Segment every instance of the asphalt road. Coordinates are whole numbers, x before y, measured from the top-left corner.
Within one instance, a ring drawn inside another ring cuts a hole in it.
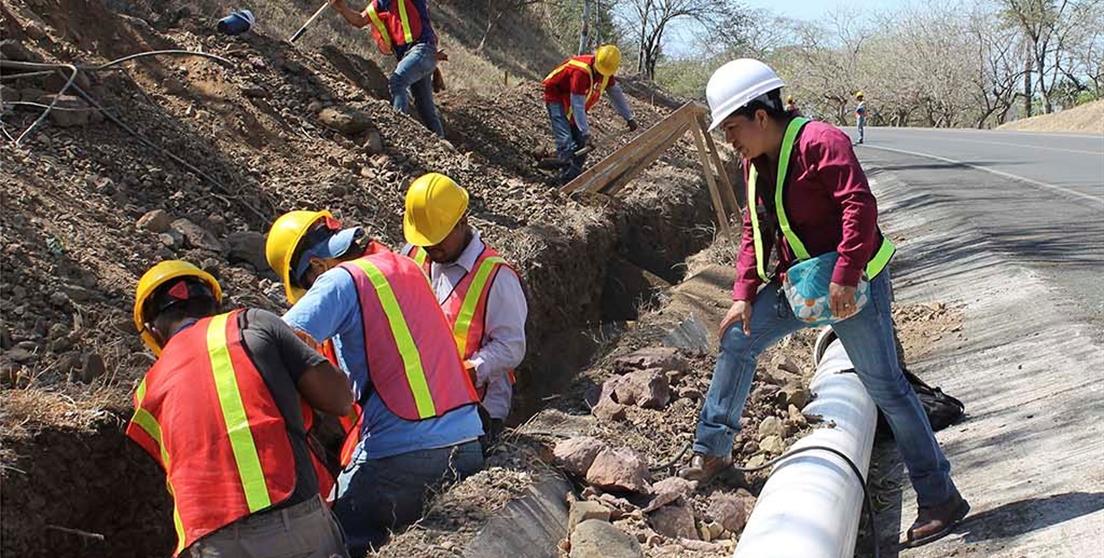
[[[891,173],[915,190],[914,204],[945,204],[954,214],[964,217],[990,240],[992,248],[1040,273],[1052,286],[1055,300],[1039,302],[1067,307],[1071,319],[1094,324],[1100,341],[1104,342],[1104,290],[1098,286],[1104,277],[1104,136],[930,129],[867,128],[865,144],[855,146],[860,159],[872,169]]]
[[[957,485],[973,506],[970,516],[947,538],[914,550],[899,550],[894,543],[916,514],[914,496],[892,446],[879,454],[871,476],[883,505],[878,523],[883,557],[910,558],[1066,558],[1104,555],[1100,542],[1104,522],[1104,310],[1104,137],[967,131],[867,129],[867,144],[855,147],[878,195],[881,222],[902,248],[893,263],[895,292],[900,303],[941,302],[963,315],[963,329],[934,336],[929,354],[909,361],[910,368],[927,381],[964,400],[967,420],[937,433]]]

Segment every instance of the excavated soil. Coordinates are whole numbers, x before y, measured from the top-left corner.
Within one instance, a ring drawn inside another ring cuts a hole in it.
[[[33,0],[0,4],[4,36],[22,44],[32,57],[90,64],[157,47],[199,50],[227,58],[229,65],[197,57],[146,57],[110,71],[83,73],[77,84],[156,149],[104,119],[62,128],[50,117],[21,148],[6,142],[0,147],[3,259],[0,272],[0,385],[3,389],[3,552],[15,555],[162,555],[169,544],[167,497],[158,489],[162,477],[150,460],[137,459],[119,432],[129,412],[129,393],[151,361],[129,322],[133,288],[142,271],[164,258],[186,258],[218,276],[230,304],[283,310],[282,289],[263,261],[261,234],[281,211],[303,208],[332,208],[347,223],[361,224],[391,246],[401,245],[402,194],[411,179],[427,171],[445,172],[470,190],[472,222],[520,271],[529,296],[528,356],[519,373],[518,416],[524,419],[542,406],[544,398],[566,386],[598,346],[589,330],[605,322],[636,319],[636,307],[682,275],[678,262],[709,243],[711,211],[688,142],[681,142],[618,198],[565,198],[532,163],[551,146],[538,86],[528,81],[488,94],[449,90],[438,100],[450,141],[439,141],[412,118],[395,113],[385,100],[385,78],[377,62],[341,48],[296,48],[262,32],[231,38],[214,33],[214,18],[160,1],[120,5],[96,0]],[[595,111],[596,160],[629,139],[618,117],[605,105]],[[657,123],[673,104],[643,84],[632,84],[630,101],[643,127]],[[39,98],[62,85],[52,76],[4,81],[4,98]],[[195,225],[188,234],[158,233],[136,224],[142,216],[157,208]],[[40,108],[20,106],[3,114],[4,131],[16,136],[40,114]],[[331,108],[353,114],[366,129],[341,132],[326,125],[320,113]],[[103,535],[103,541],[46,525]],[[177,164],[165,152],[177,155],[201,172]]]

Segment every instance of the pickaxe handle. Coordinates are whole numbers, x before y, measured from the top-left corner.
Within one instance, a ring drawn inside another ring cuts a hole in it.
[[[292,43],[293,43],[297,40],[304,34],[306,29],[321,15],[330,4],[329,0],[326,0],[310,18],[287,40]]]

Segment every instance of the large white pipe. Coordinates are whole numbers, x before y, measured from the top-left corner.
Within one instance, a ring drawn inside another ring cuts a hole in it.
[[[785,459],[776,465],[762,491],[735,550],[734,558],[852,558],[854,552],[863,500],[862,484],[845,460],[827,451],[811,450]],[[815,398],[802,411],[807,415],[819,415],[826,421],[792,446],[791,450],[809,446],[826,446],[842,452],[866,475],[871,454],[876,420],[876,408],[857,376],[852,373],[839,373],[854,368],[841,342],[824,337],[831,332],[827,329],[818,342],[814,357],[817,369],[810,386]]]

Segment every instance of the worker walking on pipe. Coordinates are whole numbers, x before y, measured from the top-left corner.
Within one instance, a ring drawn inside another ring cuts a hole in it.
[[[479,399],[458,355],[452,332],[421,269],[413,261],[370,239],[361,227],[344,227],[327,211],[292,211],[281,216],[271,226],[266,243],[266,257],[272,269],[281,277],[291,307],[283,320],[314,342],[331,341],[335,359],[350,379],[360,408],[359,425],[353,426],[341,460],[345,468],[338,477],[334,511],[345,532],[350,553],[358,557],[386,542],[388,531],[418,520],[426,494],[447,481],[461,479],[482,469],[483,458],[478,439],[483,434],[477,407]]]
[[[877,204],[846,134],[829,124],[793,116],[784,110],[780,95],[783,82],[768,65],[750,58],[727,62],[710,77],[706,92],[712,115],[711,130],[719,128],[745,161],[748,207],[745,213],[731,306],[720,325],[721,349],[697,428],[691,463],[679,473],[687,479],[705,480],[732,467],[732,447],[755,372],[757,355],[777,340],[806,326],[820,314],[829,316],[866,389],[889,423],[917,494],[919,515],[907,534],[906,544],[920,545],[946,535],[970,510],[950,477],[950,466],[935,438],[921,404],[900,369],[894,341],[891,314],[891,280],[887,265],[896,248],[879,230]],[[815,298],[794,298],[791,293],[810,265],[822,267],[814,285],[822,294]],[[769,274],[767,267],[772,245],[778,248],[779,266]]]
[[[125,433],[153,457],[165,471],[173,505],[173,519],[177,540],[173,555],[207,556],[278,557],[291,555],[320,558],[347,557],[342,533],[322,498],[307,439],[302,403],[335,417],[348,413],[354,400],[345,375],[302,341],[276,316],[264,310],[242,309],[219,313],[222,289],[212,276],[189,263],[175,259],[156,264],[141,277],[136,293],[132,319],[144,342],[158,358],[137,387],[134,397],[135,411]]]
[[[592,145],[587,113],[600,99],[606,91],[614,108],[626,121],[630,131],[635,131],[638,126],[624,94],[615,77],[621,61],[621,53],[615,45],[604,45],[597,48],[593,54],[578,55],[567,59],[543,79],[544,99],[548,113],[559,159],[562,166],[560,181],[565,184],[580,174],[587,158],[584,149]]]
[[[438,62],[437,38],[431,22],[427,0],[372,0],[361,13],[351,9],[344,0],[331,0],[331,5],[352,25],[358,28],[369,26],[378,49],[383,55],[394,55],[398,63],[389,80],[389,88],[393,106],[398,112],[408,113],[412,94],[419,118],[427,128],[440,137],[445,135],[434,101],[433,78]]]
[[[406,194],[403,227],[407,243],[402,252],[421,266],[430,280],[438,301],[452,329],[453,336],[468,372],[481,398],[480,414],[483,421],[484,436],[480,439],[485,455],[501,433],[510,411],[515,379],[514,369],[523,361],[526,348],[525,325],[527,314],[527,302],[518,274],[512,266],[484,241],[480,234],[468,221],[468,192],[447,176],[430,172],[413,181]]]

